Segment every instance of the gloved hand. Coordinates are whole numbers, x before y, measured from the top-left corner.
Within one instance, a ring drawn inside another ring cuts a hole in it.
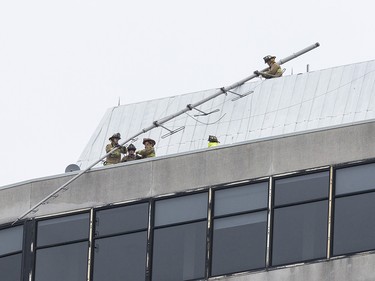
[[[258,76],[260,75],[259,71],[257,70],[253,72],[255,73],[254,74]]]

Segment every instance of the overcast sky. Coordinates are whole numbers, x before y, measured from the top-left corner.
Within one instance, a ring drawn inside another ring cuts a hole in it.
[[[63,173],[67,165],[76,162],[107,109],[117,105],[120,97],[121,104],[126,104],[225,86],[229,85],[251,75],[254,70],[264,68],[263,56],[274,53],[278,60],[319,41],[320,47],[284,65],[287,69],[286,74],[304,72],[308,63],[311,71],[375,59],[374,20],[374,1],[312,0],[255,1],[243,0],[149,0],[145,1],[109,0],[66,0],[62,1],[40,0],[20,0],[14,1],[0,0],[0,124],[1,128],[0,151],[0,186],[31,179]]]

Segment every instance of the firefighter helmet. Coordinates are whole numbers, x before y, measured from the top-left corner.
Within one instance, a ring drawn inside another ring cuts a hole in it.
[[[155,146],[156,143],[155,140],[154,140],[150,138],[145,138],[143,139],[143,143],[144,145],[147,141],[148,142],[154,146]]]
[[[128,151],[133,150],[131,151],[136,151],[136,147],[132,144],[130,144],[127,148]]]
[[[263,58],[265,63],[266,63],[271,60],[277,58],[274,56],[268,55]]]
[[[120,141],[121,137],[120,133],[116,133],[114,134],[108,139],[111,140],[115,138],[119,139]]]
[[[215,142],[220,143],[217,138],[216,136],[210,135],[209,136],[208,141],[211,142]]]

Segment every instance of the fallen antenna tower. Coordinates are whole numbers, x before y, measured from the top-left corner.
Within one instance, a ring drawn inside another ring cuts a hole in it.
[[[138,133],[122,142],[120,145],[125,145],[126,143],[135,139],[140,135],[149,131],[155,128],[160,127],[165,128],[163,124],[189,111],[194,109],[198,111],[203,112],[195,108],[223,94],[231,93],[231,90],[236,88],[240,86],[246,82],[259,76],[255,74],[251,75],[229,86],[218,89],[215,93],[208,97],[193,104],[189,104],[183,109],[175,113],[155,121],[154,121],[152,125],[148,127],[143,129]],[[12,224],[13,225],[31,213],[35,213],[39,210],[38,207],[47,204],[50,199],[54,199],[58,197],[60,192],[64,192],[68,190],[68,185],[73,182],[96,165],[103,160],[118,148],[115,148],[93,163],[88,167],[80,172],[75,176],[68,181],[53,192],[40,201],[16,219]],[[280,66],[285,63],[314,49],[321,45],[317,42],[277,62]],[[180,131],[179,129],[173,131],[169,130],[169,133],[165,137]],[[246,94],[241,96],[240,94],[234,93],[238,97],[233,100],[246,96]],[[259,72],[264,72],[268,70],[268,68],[262,70]]]

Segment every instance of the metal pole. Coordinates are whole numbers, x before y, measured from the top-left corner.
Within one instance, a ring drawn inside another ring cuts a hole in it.
[[[154,121],[152,125],[148,127],[143,129],[138,133],[122,142],[120,145],[123,146],[128,142],[142,134],[147,132],[195,108],[207,102],[208,101],[226,93],[228,91],[238,87],[248,81],[259,76],[253,74],[229,86],[218,89],[215,93],[208,97],[193,104],[189,104],[183,109],[175,113],[155,121]],[[17,222],[22,219],[27,215],[32,212],[36,212],[39,206],[48,203],[49,199],[57,198],[56,194],[62,190],[66,191],[68,185],[77,179],[108,156],[118,148],[114,148],[98,160],[72,178],[53,192],[43,199],[36,204],[27,211],[17,218],[17,220],[13,222],[13,226]],[[320,46],[319,42],[314,44],[291,55],[279,61],[278,64],[280,65],[289,61],[295,58]],[[263,72],[269,68],[266,68],[260,71]]]

